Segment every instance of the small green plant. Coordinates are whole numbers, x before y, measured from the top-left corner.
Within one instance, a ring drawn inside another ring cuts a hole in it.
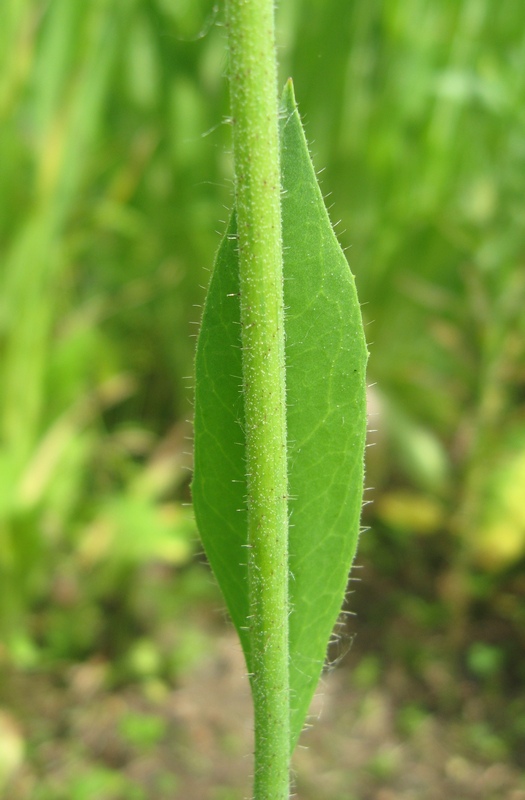
[[[327,642],[340,609],[358,537],[363,481],[363,456],[366,422],[365,391],[366,347],[354,281],[332,229],[315,176],[289,80],[279,109],[272,0],[231,0],[227,5],[230,85],[236,185],[234,213],[218,253],[206,303],[197,350],[196,373],[194,507],[202,540],[241,640],[251,681],[255,720],[255,800],[283,800],[289,796],[289,763],[323,666]]]

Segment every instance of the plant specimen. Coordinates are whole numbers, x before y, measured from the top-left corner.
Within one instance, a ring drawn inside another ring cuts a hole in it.
[[[196,517],[204,545],[240,637],[250,675],[255,713],[255,762],[254,793],[256,800],[281,800],[289,796],[289,763],[323,666],[327,642],[340,609],[358,536],[363,480],[363,454],[366,424],[365,391],[366,348],[353,277],[334,235],[313,170],[290,80],[278,107],[272,1],[262,0],[230,0],[227,9],[236,190],[234,212],[218,253],[204,311],[196,358],[195,454],[193,493]]]

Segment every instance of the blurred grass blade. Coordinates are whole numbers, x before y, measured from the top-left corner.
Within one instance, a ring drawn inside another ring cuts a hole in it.
[[[354,281],[332,229],[315,176],[295,102],[291,82],[284,92],[281,131],[283,193],[283,230],[286,321],[286,338],[290,511],[290,666],[292,747],[296,743],[323,666],[328,639],[341,606],[357,541],[362,498],[364,437],[366,425],[365,388],[366,347]],[[241,639],[249,672],[251,665],[247,620],[249,607],[246,559],[246,487],[244,464],[243,409],[238,267],[234,215],[219,251],[205,307],[196,360],[195,463],[193,494],[197,521],[206,551]]]
[[[41,566],[47,543],[42,533],[43,523],[35,524],[23,516],[27,509],[19,500],[26,490],[23,478],[31,469],[43,438],[65,411],[60,399],[62,387],[52,382],[52,362],[61,345],[59,319],[74,289],[73,261],[68,233],[104,122],[104,105],[115,57],[114,39],[121,1],[114,3],[111,15],[104,0],[85,5],[59,0],[40,9],[27,1],[11,5],[8,17],[15,39],[9,43],[10,53],[17,53],[11,70],[0,82],[0,118],[5,117],[0,144],[7,165],[19,158],[18,169],[4,170],[0,183],[0,195],[5,199],[0,217],[0,242],[5,250],[0,273],[0,445],[0,474],[3,478],[0,506],[0,630],[7,643],[22,630],[22,613],[34,581],[33,567]],[[19,174],[27,175],[22,192],[18,192]],[[78,393],[86,390],[80,383]]]

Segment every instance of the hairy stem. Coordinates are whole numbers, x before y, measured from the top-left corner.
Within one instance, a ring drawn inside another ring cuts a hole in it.
[[[243,372],[247,457],[250,621],[252,685],[255,714],[255,800],[286,800],[289,795],[290,730],[289,725],[288,568],[288,536],[284,330],[277,81],[273,0],[227,0],[227,14],[231,103],[233,127],[240,275]]]

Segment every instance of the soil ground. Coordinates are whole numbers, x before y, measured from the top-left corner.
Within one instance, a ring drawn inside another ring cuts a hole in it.
[[[210,631],[208,652],[171,687],[157,679],[108,689],[108,665],[100,657],[55,673],[9,674],[0,691],[0,744],[24,743],[19,752],[21,762],[1,795],[6,800],[174,800],[238,800],[250,797],[252,736],[250,695],[241,652],[233,630],[215,624]],[[313,726],[304,733],[294,758],[295,797],[300,800],[525,800],[525,775],[515,760],[509,759],[485,721],[483,699],[473,691],[464,691],[459,713],[444,716],[424,707],[417,687],[398,669],[380,670],[376,656],[353,647],[342,663],[325,675],[312,708]],[[436,674],[433,680],[446,682],[442,675]]]

